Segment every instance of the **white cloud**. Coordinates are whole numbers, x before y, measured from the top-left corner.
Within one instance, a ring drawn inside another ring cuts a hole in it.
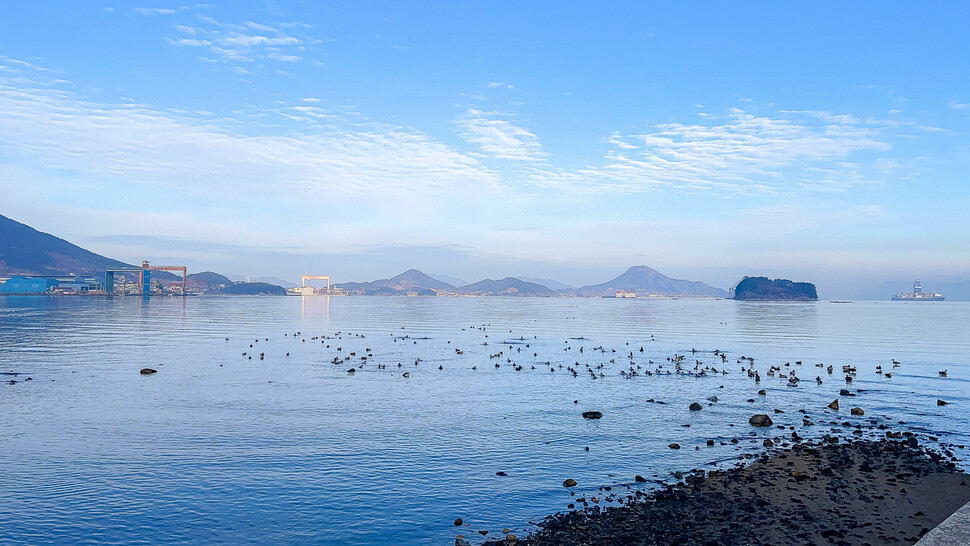
[[[487,88],[503,88],[511,90],[514,89],[514,85],[503,82],[497,82],[491,81],[487,83]]]
[[[204,26],[194,27],[177,24],[174,28],[183,34],[199,38],[185,39],[166,38],[167,42],[176,46],[205,48],[211,56],[206,59],[220,62],[237,62],[251,63],[257,60],[272,60],[289,63],[303,61],[304,55],[295,53],[305,51],[305,45],[310,39],[282,31],[280,28],[301,29],[306,27],[295,25],[280,25],[276,27],[248,21],[242,24],[224,23],[208,16],[199,15],[198,19]]]
[[[970,108],[970,104],[965,103],[951,102],[949,106],[951,109],[958,110],[964,110]]]
[[[500,114],[493,112],[485,112],[472,108],[455,120],[455,124],[459,127],[461,137],[467,141],[479,147],[483,154],[492,158],[525,161],[534,161],[539,160],[543,157],[541,145],[538,141],[536,135],[512,124]]]
[[[420,195],[475,195],[502,190],[498,176],[471,158],[413,129],[374,124],[365,126],[315,127],[312,134],[248,136],[233,131],[240,123],[215,119],[198,119],[136,104],[112,105],[79,100],[70,92],[33,82],[32,86],[0,77],[0,111],[4,112],[4,121],[0,126],[0,146],[8,157],[16,157],[37,167],[103,175],[136,184],[143,183],[208,194],[251,192],[271,198],[323,200],[349,198],[383,200]]]
[[[822,112],[779,112],[774,116],[757,116],[740,109],[731,109],[725,121],[704,125],[673,123],[655,125],[651,131],[630,135],[612,134],[607,141],[616,148],[609,152],[602,164],[571,171],[537,171],[532,180],[539,185],[596,193],[605,192],[635,193],[663,186],[723,191],[727,193],[772,192],[780,185],[795,182],[785,177],[791,167],[803,167],[799,177],[805,176],[809,167],[827,166],[858,151],[888,151],[890,146],[883,136],[881,125],[862,123],[853,117]]]
[[[145,16],[172,15],[176,13],[176,9],[164,8],[155,8],[135,7],[134,12],[140,15]]]

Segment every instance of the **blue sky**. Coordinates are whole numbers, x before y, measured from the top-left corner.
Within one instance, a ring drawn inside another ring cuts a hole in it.
[[[303,272],[329,274],[338,280],[371,280],[412,268],[474,280],[515,275],[550,277],[575,285],[601,282],[636,264],[647,264],[666,274],[727,287],[743,275],[764,274],[817,282],[823,297],[838,297],[889,279],[970,277],[970,137],[970,5],[960,3],[823,2],[796,6],[789,3],[299,2],[185,4],[6,3],[0,35],[0,213],[121,260],[184,263],[191,268],[293,279]]]

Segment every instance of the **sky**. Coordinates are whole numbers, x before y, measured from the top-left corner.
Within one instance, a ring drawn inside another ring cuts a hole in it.
[[[843,297],[891,279],[970,279],[970,31],[970,3],[956,2],[446,2],[216,2],[204,4],[10,1],[0,19],[0,214],[129,264],[143,260],[252,277],[328,274],[337,282],[387,278],[410,268],[474,281],[511,276],[550,278],[576,286],[606,281],[634,265],[648,265],[667,275],[727,288],[746,274],[815,282],[822,297]]]

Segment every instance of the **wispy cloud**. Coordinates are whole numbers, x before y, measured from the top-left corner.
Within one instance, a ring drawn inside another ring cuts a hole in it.
[[[156,8],[136,7],[133,11],[137,14],[145,16],[172,15],[176,13],[176,9],[166,8]]]
[[[482,153],[488,157],[500,159],[526,161],[534,161],[542,159],[543,155],[541,146],[535,134],[515,125],[508,120],[508,116],[493,112],[485,112],[471,107],[454,121],[460,130],[460,136],[467,141],[479,147]]]
[[[268,25],[251,21],[240,23],[224,23],[212,17],[200,15],[197,20],[202,24],[198,26],[177,25],[173,27],[181,36],[165,37],[170,45],[201,48],[207,51],[203,60],[250,63],[259,60],[271,60],[293,63],[304,59],[307,46],[312,40],[305,36],[297,35],[294,30],[305,29],[303,25],[287,24]]]
[[[824,112],[777,112],[773,115],[755,115],[740,109],[733,109],[721,118],[713,117],[707,125],[673,123],[654,125],[650,131],[625,135],[615,132],[606,140],[612,146],[602,164],[571,171],[538,171],[532,179],[539,185],[593,192],[611,192],[632,193],[662,187],[677,187],[695,190],[717,190],[727,193],[772,192],[782,185],[800,182],[811,167],[828,167],[854,153],[862,151],[888,151],[891,147],[884,135],[885,127],[877,123],[863,122],[852,117]],[[788,170],[794,167],[804,168],[793,174]],[[795,175],[799,180],[793,180],[785,175]]]
[[[443,144],[417,130],[373,123],[361,127],[347,123],[316,127],[312,134],[267,135],[255,127],[258,136],[239,134],[237,121],[189,117],[138,104],[104,104],[82,100],[60,86],[24,81],[25,77],[5,78],[0,71],[0,111],[4,112],[4,122],[0,126],[0,143],[6,154],[48,168],[112,176],[134,183],[145,183],[210,194],[249,192],[283,200],[362,198],[384,200],[419,194],[474,195],[501,190],[498,176],[471,157]]]

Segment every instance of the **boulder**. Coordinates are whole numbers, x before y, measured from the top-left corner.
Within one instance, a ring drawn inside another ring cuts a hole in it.
[[[864,415],[864,411],[862,408],[858,407],[854,407],[850,409],[850,411],[851,415],[855,415],[860,416]]]
[[[826,407],[830,408],[828,409],[839,410],[839,401],[840,400],[836,399]]]
[[[602,418],[602,412],[596,411],[587,411],[582,413],[582,417],[588,419],[598,419]]]
[[[937,401],[937,405],[939,406],[943,406],[948,405],[948,402],[938,399]]]
[[[703,408],[702,407],[699,403],[695,402],[691,403],[689,407],[690,411],[699,411]]]
[[[463,522],[462,518],[456,518],[453,523],[454,523],[455,526],[460,526],[464,523]]]
[[[143,375],[149,375],[157,373],[157,370],[150,368],[144,368],[140,370],[140,374]]]
[[[764,396],[766,395],[766,390],[763,389],[758,391],[758,394]]]
[[[774,446],[774,442],[770,439],[765,439],[763,443],[764,447],[770,447]]]
[[[667,446],[671,449],[679,449],[682,447],[678,444],[676,443],[672,443]]]
[[[761,427],[768,427],[773,425],[773,422],[770,417],[766,414],[756,414],[749,419],[749,423],[754,426]]]
[[[565,480],[564,479],[563,486],[568,488],[571,487],[575,487],[578,483],[573,479],[570,478]]]
[[[635,479],[635,482],[639,483],[643,483],[647,481],[644,477],[640,475],[636,475],[634,479]]]

